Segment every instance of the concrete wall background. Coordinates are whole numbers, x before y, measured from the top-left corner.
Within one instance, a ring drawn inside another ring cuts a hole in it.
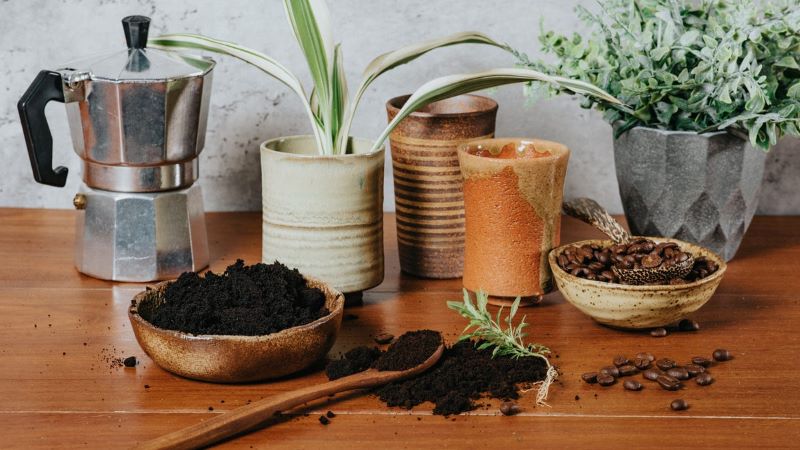
[[[247,1],[87,0],[3,0],[0,4],[0,153],[0,206],[69,208],[80,178],[78,159],[71,148],[63,105],[51,104],[47,111],[55,142],[55,163],[70,167],[70,179],[62,190],[33,182],[15,104],[39,69],[52,68],[79,57],[125,47],[119,19],[129,14],[144,14],[153,17],[151,34],[182,31],[198,32],[258,49],[283,62],[308,84],[307,69],[287,23],[280,0]],[[379,54],[416,41],[465,30],[479,30],[532,55],[538,54],[539,19],[544,18],[545,27],[570,31],[578,26],[572,10],[577,4],[596,5],[592,0],[365,0],[330,0],[337,40],[342,41],[348,79],[353,90],[366,63]],[[306,118],[295,95],[254,68],[234,60],[217,58],[220,63],[216,70],[206,146],[201,158],[201,178],[207,211],[260,210],[260,177],[258,144],[268,138],[310,132]],[[519,86],[508,86],[488,93],[500,103],[497,136],[534,136],[563,142],[572,149],[565,196],[592,196],[614,212],[621,212],[613,164],[611,130],[598,113],[579,108],[577,100],[565,97],[526,104]],[[512,57],[497,50],[473,45],[439,50],[385,75],[373,84],[363,100],[353,129],[356,136],[375,137],[386,123],[383,103],[392,96],[408,93],[435,76],[513,65]],[[759,211],[765,214],[800,214],[800,141],[785,139],[770,154]],[[391,174],[387,161],[386,210],[393,209]]]

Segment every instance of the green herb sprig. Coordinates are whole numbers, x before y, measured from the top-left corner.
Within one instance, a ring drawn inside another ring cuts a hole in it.
[[[513,320],[518,311],[521,299],[517,297],[511,306],[508,315],[503,319],[503,307],[499,308],[494,319],[488,309],[488,294],[482,291],[477,291],[475,305],[471,300],[469,292],[465,289],[463,293],[463,302],[448,301],[446,306],[470,321],[458,340],[475,340],[478,350],[484,350],[492,348],[492,357],[503,356],[514,358],[529,357],[537,357],[543,359],[547,365],[547,371],[546,378],[540,384],[536,400],[536,405],[546,405],[545,401],[549,391],[549,387],[558,375],[557,371],[551,364],[547,357],[550,353],[550,349],[544,345],[533,343],[525,344],[523,338],[527,335],[523,330],[530,325],[525,321],[526,315],[521,319],[518,325],[513,326]]]

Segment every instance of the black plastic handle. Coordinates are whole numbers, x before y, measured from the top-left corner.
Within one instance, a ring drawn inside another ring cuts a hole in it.
[[[62,77],[60,73],[42,69],[18,102],[18,108],[32,168],[35,180],[40,183],[60,187],[65,185],[68,172],[67,167],[59,166],[54,170],[52,166],[53,150],[53,140],[45,114],[45,106],[52,100],[64,103],[65,101],[62,84]]]
[[[128,16],[122,19],[122,23],[126,39],[126,42],[129,49],[142,49],[146,47],[148,36],[149,27],[151,19],[145,16],[135,15],[133,16]]]

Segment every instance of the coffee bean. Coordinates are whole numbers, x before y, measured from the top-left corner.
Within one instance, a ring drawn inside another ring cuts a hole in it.
[[[600,369],[600,373],[603,374],[611,376],[614,378],[618,378],[620,376],[620,372],[618,368],[614,366],[607,366]],[[598,381],[599,383],[599,378]]]
[[[658,359],[655,363],[658,368],[664,371],[665,371],[672,368],[676,365],[675,361],[672,360],[667,358]]]
[[[591,270],[596,271],[598,271],[605,268],[605,264],[602,263],[598,261],[595,261],[590,263],[586,266]]]
[[[634,361],[634,365],[637,369],[642,370],[648,369],[651,365],[651,361],[649,359],[645,358],[636,358]]]
[[[646,352],[641,352],[637,354],[636,357],[637,358],[647,359],[652,362],[655,361],[655,357],[652,353]]]
[[[692,320],[688,319],[684,319],[679,322],[678,327],[680,331],[697,331],[700,329],[700,325],[696,322]]]
[[[568,260],[567,256],[562,253],[563,254],[558,255],[558,264],[562,269],[566,267],[569,262],[569,258]]]
[[[602,373],[597,376],[597,383],[604,387],[613,385],[616,381],[615,377],[612,376],[604,373]]]
[[[703,367],[707,367],[711,366],[712,362],[711,360],[705,357],[699,356],[694,356],[696,357],[692,357],[692,363]]]
[[[680,411],[685,410],[688,408],[688,404],[685,400],[681,399],[677,399],[673,401],[672,401],[670,405],[671,409],[675,411]]]
[[[513,402],[508,401],[502,403],[499,409],[503,415],[508,416],[514,415],[520,412],[521,408],[517,404]]]
[[[696,383],[701,386],[706,386],[711,384],[714,382],[714,378],[709,373],[705,372],[698,375],[695,380]]]
[[[652,369],[648,369],[643,372],[643,377],[651,381],[656,381],[659,376],[664,375],[662,374],[664,373],[657,369],[651,368]]]
[[[661,387],[666,390],[673,391],[679,390],[681,386],[681,382],[677,379],[671,376],[667,375],[659,375],[656,380]]]
[[[689,364],[683,367],[688,371],[690,377],[694,377],[699,375],[700,374],[705,372],[705,367],[695,364]]]
[[[655,268],[661,265],[663,259],[658,255],[654,253],[650,253],[642,258],[641,263],[643,267],[648,268]]]
[[[623,384],[624,389],[634,391],[638,391],[642,389],[643,385],[639,382],[635,380],[626,380]]]
[[[382,345],[390,343],[394,339],[395,335],[388,333],[381,333],[376,336],[375,335],[374,341],[377,343]]]
[[[688,370],[682,367],[674,367],[667,370],[666,374],[679,380],[687,380],[690,376]]]
[[[615,357],[613,361],[613,364],[617,367],[619,367],[630,364],[630,360],[626,357],[622,355],[618,355],[620,356]]]
[[[137,360],[135,356],[129,356],[123,360],[123,365],[128,368],[135,367],[137,363]]]
[[[629,364],[622,366],[618,368],[619,370],[620,376],[629,376],[638,373],[638,369],[634,366]]]
[[[597,382],[598,373],[596,372],[588,372],[583,374],[582,373],[581,377],[583,381],[589,384],[593,384]]]
[[[662,327],[663,328],[656,328],[650,331],[650,335],[654,337],[664,337],[668,335],[668,333],[667,329]]]
[[[714,360],[719,361],[728,361],[733,358],[733,356],[728,350],[724,349],[718,349],[713,352],[712,356],[713,356]]]

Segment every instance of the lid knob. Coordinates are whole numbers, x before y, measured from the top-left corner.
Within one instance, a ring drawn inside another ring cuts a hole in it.
[[[122,18],[122,23],[128,48],[131,49],[140,49],[145,48],[147,43],[150,20],[150,18],[145,16],[134,15]]]

